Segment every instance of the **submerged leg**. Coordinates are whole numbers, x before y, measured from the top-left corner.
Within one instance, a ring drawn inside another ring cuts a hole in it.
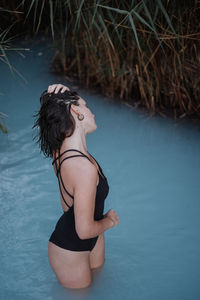
[[[80,252],[72,251],[61,248],[50,242],[49,241],[48,249],[49,261],[52,268],[58,280],[63,287],[76,289],[88,287],[92,281],[92,277],[90,265],[90,256],[89,258],[90,252],[88,251],[82,251]]]

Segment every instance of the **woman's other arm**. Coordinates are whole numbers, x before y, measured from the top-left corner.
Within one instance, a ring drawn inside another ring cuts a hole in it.
[[[98,180],[98,175],[96,167],[93,165],[86,159],[80,158],[82,159],[71,160],[67,167],[68,168],[67,172],[64,171],[62,175],[65,183],[66,178],[65,173],[70,175],[70,180],[73,187],[74,203],[75,225],[78,236],[83,239],[91,238],[97,236],[105,231],[110,228],[115,226],[119,223],[119,219],[117,214],[114,210],[110,210],[105,214],[103,219],[95,222],[94,217],[95,203],[96,191]]]

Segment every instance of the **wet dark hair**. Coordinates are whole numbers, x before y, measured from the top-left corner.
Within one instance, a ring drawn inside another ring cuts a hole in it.
[[[60,148],[63,142],[66,137],[70,137],[73,133],[75,128],[75,122],[73,117],[70,111],[71,104],[79,105],[78,101],[80,98],[76,92],[66,91],[64,93],[58,92],[57,94],[44,91],[41,96],[40,99],[41,106],[39,112],[34,116],[36,119],[33,128],[38,127],[39,131],[35,137],[40,146],[41,150],[46,157],[52,157],[54,152],[61,149]]]

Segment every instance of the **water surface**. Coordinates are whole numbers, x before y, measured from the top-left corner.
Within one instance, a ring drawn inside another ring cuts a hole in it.
[[[62,211],[60,206],[57,182],[49,159],[45,159],[32,139],[33,113],[39,109],[39,95],[50,84],[61,81],[71,86],[64,78],[60,78],[50,72],[49,60],[52,54],[48,41],[38,45],[33,44],[30,51],[26,53],[24,58],[16,54],[12,54],[11,61],[26,79],[26,83],[14,78],[4,64],[0,64],[1,79],[0,84],[0,110],[7,114],[6,124],[9,132],[7,136],[0,133],[0,234],[1,238],[0,251],[0,299],[17,300],[28,300],[97,299],[174,300],[200,300],[200,203],[199,199],[200,189],[199,181],[200,169],[200,132],[197,126],[186,122],[179,123],[156,116],[150,118],[147,114],[113,102],[87,91],[79,89],[79,93],[88,103],[95,115],[98,128],[96,132],[88,136],[88,149],[101,165],[108,179],[110,186],[110,192],[106,202],[106,209],[114,208],[119,214],[120,220],[119,226],[106,232],[106,263],[100,274],[95,272],[93,286],[83,291],[70,291],[61,287],[58,283],[48,263],[47,252],[48,239]]]

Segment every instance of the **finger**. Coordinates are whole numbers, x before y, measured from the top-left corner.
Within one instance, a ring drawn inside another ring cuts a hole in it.
[[[67,91],[71,91],[70,90],[68,87],[64,86],[63,87],[61,91],[61,93],[64,93],[67,89]]]
[[[57,85],[51,85],[49,86],[47,91],[49,92],[47,93],[52,93],[54,90],[56,86]]]
[[[117,218],[115,218],[115,221],[118,222],[120,220]]]
[[[119,223],[119,220],[116,220],[116,227]]]
[[[68,91],[71,90],[67,87],[61,84],[59,84],[56,86],[55,93],[58,93],[60,91],[62,93],[66,91],[67,89]]]
[[[112,223],[111,222],[111,227],[114,227],[115,226],[115,222],[112,218],[108,217],[109,219]]]
[[[120,221],[117,219],[115,219],[115,222],[118,223]]]
[[[54,92],[56,95],[58,93],[63,86],[60,84],[59,83],[56,87],[55,91]]]
[[[114,225],[114,227],[118,225],[118,224],[115,220]]]

